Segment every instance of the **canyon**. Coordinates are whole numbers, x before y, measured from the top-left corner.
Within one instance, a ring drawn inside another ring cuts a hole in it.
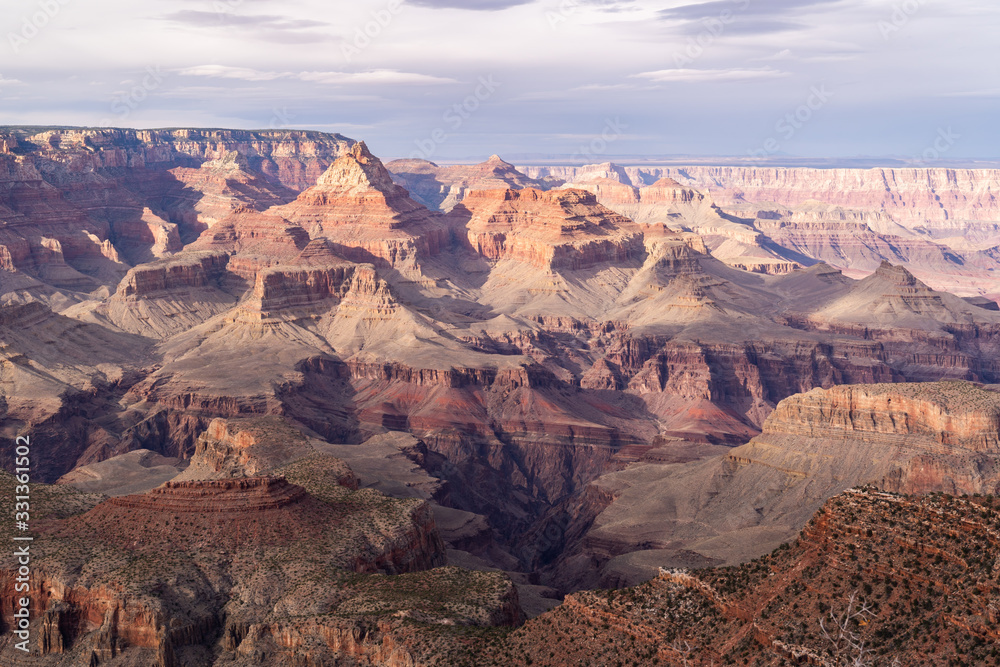
[[[435,656],[476,664],[475,633],[521,623],[524,614],[560,619],[590,588],[634,586],[669,568],[734,568],[789,542],[834,498],[866,483],[891,494],[997,494],[1000,426],[1000,288],[995,288],[997,174],[984,170],[805,170],[649,167],[517,168],[495,155],[480,165],[443,167],[421,160],[380,161],[363,142],[317,132],[3,128],[0,158],[0,455],[11,458],[14,437],[27,434],[46,448],[32,470],[45,501],[42,608],[46,660],[107,662],[123,652],[154,664],[313,664],[342,659],[368,665],[430,664]],[[196,577],[162,553],[167,545],[197,565]],[[416,627],[435,626],[434,640],[421,644]],[[458,603],[465,589],[481,592],[470,607]],[[277,572],[263,565],[277,558],[295,563]]]

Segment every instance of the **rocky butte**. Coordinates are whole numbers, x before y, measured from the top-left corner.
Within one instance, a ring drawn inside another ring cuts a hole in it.
[[[955,641],[948,660],[981,658],[982,583],[970,556],[935,533],[925,542],[882,543],[861,572],[841,550],[866,526],[888,535],[880,512],[911,528],[932,510],[986,522],[994,506],[961,495],[996,493],[1000,314],[990,297],[998,258],[989,198],[990,172],[808,173],[625,168],[610,164],[527,174],[498,158],[455,169],[418,161],[384,163],[362,143],[322,132],[4,128],[0,170],[0,455],[10,460],[12,438],[25,433],[47,448],[34,462],[40,542],[34,624],[40,660],[95,664],[487,664],[490,659],[556,664],[569,653],[537,641],[537,628],[560,628],[600,665],[594,631],[632,661],[773,662],[824,655],[813,624],[852,592],[826,581],[823,597],[805,597],[815,559],[837,554],[841,577],[882,596],[877,642],[891,652],[889,634],[929,627]],[[956,593],[951,611],[924,614],[922,597],[901,598],[900,566]],[[575,591],[640,584],[662,568],[710,568],[666,577],[625,594],[580,593],[509,638],[490,629],[542,614]],[[784,574],[780,613],[772,608],[764,567]],[[858,508],[828,532],[822,520],[839,501]],[[953,494],[947,512],[931,500],[882,494]],[[649,637],[670,647],[653,654],[631,651]],[[5,561],[0,580],[8,613],[11,564]],[[937,196],[944,214],[911,215]]]

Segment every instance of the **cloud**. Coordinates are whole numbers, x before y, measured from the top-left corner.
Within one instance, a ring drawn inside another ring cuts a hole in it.
[[[661,10],[659,13],[661,18],[669,20],[699,20],[704,18],[717,17],[727,11],[734,15],[775,16],[786,16],[791,11],[798,9],[809,9],[822,5],[827,5],[844,1],[842,0],[771,0],[767,3],[755,2],[751,0],[715,0],[708,2],[688,4]]]
[[[299,80],[336,85],[347,84],[383,84],[392,85],[421,84],[444,84],[459,83],[454,79],[416,73],[401,72],[393,70],[375,70],[367,72],[352,73],[340,72],[303,72],[298,75]]]
[[[453,79],[417,73],[401,72],[393,70],[376,70],[364,72],[339,72],[335,71],[289,72],[262,71],[249,68],[214,65],[202,65],[183,69],[178,72],[180,75],[252,81],[272,81],[278,79],[296,79],[307,82],[331,85],[361,85],[370,84],[393,85],[422,85],[459,83]]]
[[[297,30],[330,26],[328,22],[306,19],[291,19],[276,15],[244,15],[227,12],[209,12],[197,10],[181,10],[165,16],[162,18],[175,22],[198,27],[235,26],[242,26],[265,27],[274,29]]]
[[[423,7],[440,9],[444,8],[449,9],[461,9],[479,11],[497,11],[520,5],[529,4],[536,0],[408,0],[409,4]]]
[[[634,74],[629,76],[636,78],[643,78],[655,82],[716,82],[750,80],[771,79],[787,76],[788,73],[770,68],[750,69],[685,69],[668,69]]]
[[[185,76],[199,76],[215,78],[237,79],[247,81],[267,81],[292,76],[291,73],[268,72],[255,70],[250,68],[233,67],[218,65],[202,65],[179,70],[179,74]]]
[[[664,21],[681,22],[681,29],[688,32],[699,32],[705,29],[704,20],[724,20],[724,31],[729,34],[765,34],[789,31],[809,27],[808,23],[796,19],[802,14],[813,8],[845,1],[847,0],[773,0],[767,3],[751,0],[714,0],[709,2],[688,4],[661,10],[657,13],[659,18]],[[807,10],[797,14],[794,10]]]
[[[273,15],[246,15],[225,11],[181,10],[161,17],[161,20],[172,22],[184,27],[207,29],[229,28],[245,31],[262,40],[281,43],[295,43],[325,41],[331,39],[330,35],[316,29],[329,28],[332,23],[310,19],[296,19]]]
[[[991,98],[1000,97],[1000,88],[995,88],[991,89],[987,89],[964,91],[956,92],[942,93],[938,96],[943,97],[974,98],[980,97]]]
[[[752,60],[759,61],[770,61],[785,60],[791,58],[792,54],[791,50],[786,48],[778,52],[771,55],[755,58]]]

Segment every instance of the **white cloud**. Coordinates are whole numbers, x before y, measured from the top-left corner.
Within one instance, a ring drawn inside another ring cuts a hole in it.
[[[182,76],[200,76],[214,78],[236,79],[248,81],[267,81],[290,76],[290,73],[268,72],[248,68],[217,65],[202,65],[183,69],[178,72]]]
[[[771,79],[787,76],[789,73],[769,68],[751,69],[667,69],[641,73],[630,75],[636,78],[642,78],[657,82],[726,82],[746,80]]]
[[[332,71],[328,72],[301,72],[297,76],[300,80],[319,83],[336,85],[367,84],[397,85],[404,84],[444,84],[459,83],[454,79],[416,73],[402,72],[391,70],[372,70],[374,71],[353,73]]]
[[[383,69],[364,72],[308,71],[296,73],[292,72],[261,71],[250,68],[215,65],[201,65],[180,70],[179,74],[187,76],[197,76],[213,78],[235,79],[247,81],[270,81],[278,79],[297,79],[301,81],[332,85],[358,85],[367,84],[390,85],[422,85],[459,83],[454,79],[423,74]]]

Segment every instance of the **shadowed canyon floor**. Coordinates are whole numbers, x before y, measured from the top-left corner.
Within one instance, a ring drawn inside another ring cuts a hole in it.
[[[735,566],[789,541],[830,498],[865,483],[893,493],[998,493],[1000,312],[991,298],[996,245],[990,171],[936,173],[685,170],[638,171],[607,165],[524,174],[496,156],[475,167],[440,167],[418,159],[383,163],[364,145],[337,135],[295,131],[3,129],[0,157],[0,455],[10,458],[14,436],[27,434],[44,449],[32,469],[47,504],[44,596],[38,599],[50,653],[72,660],[155,660],[162,664],[319,664],[348,655],[358,664],[433,664],[434,650],[477,665],[472,646],[492,626],[543,613],[568,591],[640,583],[666,567]],[[456,594],[467,584],[484,593],[470,609],[424,596],[438,584]],[[416,642],[417,627],[450,627],[433,650]],[[168,545],[196,565],[186,574],[155,545]],[[260,580],[251,573],[277,558],[292,563]],[[871,183],[880,177],[896,195],[885,199]],[[349,596],[354,585],[372,593],[363,603]]]

